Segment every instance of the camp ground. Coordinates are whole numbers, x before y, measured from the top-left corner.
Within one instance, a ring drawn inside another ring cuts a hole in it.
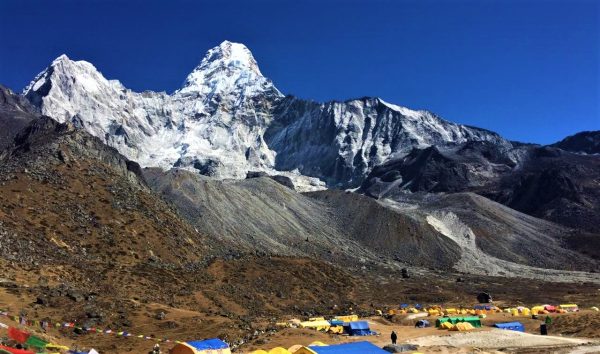
[[[147,352],[151,352],[153,345],[160,344],[160,353],[179,354],[270,354],[385,353],[394,349],[390,342],[391,331],[395,331],[398,336],[397,346],[411,349],[411,353],[427,353],[433,348],[445,347],[444,351],[450,353],[459,352],[465,348],[482,348],[493,350],[500,348],[567,348],[593,348],[600,345],[594,338],[576,337],[561,334],[580,321],[587,321],[587,317],[599,312],[595,305],[584,309],[574,304],[566,303],[557,305],[507,306],[498,307],[493,305],[455,306],[434,305],[420,306],[411,305],[377,311],[365,318],[357,315],[317,316],[306,318],[290,318],[277,320],[274,330],[241,345],[216,338],[181,341],[120,331],[111,332],[80,328],[77,332],[89,332],[77,339],[59,344],[60,334],[69,330],[71,323],[62,323],[58,331],[56,325],[48,326],[47,333],[42,334],[35,330],[36,322],[13,317],[6,313],[4,318],[0,318],[0,337],[9,337],[0,349],[13,354],[50,353],[69,354],[99,354],[91,345],[85,350],[80,342],[84,340],[88,343],[100,342],[108,336],[118,343],[146,343]],[[548,335],[539,335],[541,325],[548,325]],[[19,341],[29,349],[17,349],[16,345]]]

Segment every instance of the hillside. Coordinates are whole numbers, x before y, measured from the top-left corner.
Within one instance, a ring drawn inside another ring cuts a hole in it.
[[[594,233],[600,233],[600,180],[598,174],[600,170],[600,157],[596,155],[575,154],[556,148],[525,145],[512,149],[507,149],[490,143],[474,142],[447,148],[433,146],[425,149],[415,149],[406,156],[394,159],[374,168],[361,187],[360,192],[376,198],[400,198],[407,192],[475,192],[521,212],[573,228],[577,228]]]
[[[402,203],[390,201],[379,201],[354,193],[332,190],[300,194],[268,178],[256,178],[238,181],[224,181],[212,180],[180,170],[165,172],[145,169],[148,182],[156,192],[179,209],[183,216],[200,231],[247,252],[306,257],[378,271],[392,270],[407,266],[445,270],[452,268],[464,272],[486,275],[518,276],[546,279],[561,278],[566,281],[577,279],[585,281],[597,279],[591,274],[562,272],[557,270],[586,271],[598,269],[597,261],[565,248],[566,240],[577,233],[570,229],[520,213],[485,198],[470,194],[441,196],[431,195],[413,195]],[[474,244],[464,244],[456,232],[468,234]],[[485,263],[491,264],[497,258],[496,265],[487,267]],[[448,235],[445,228],[452,229]]]

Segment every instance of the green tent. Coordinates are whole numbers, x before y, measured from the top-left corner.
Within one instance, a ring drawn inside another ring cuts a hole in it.
[[[446,317],[440,318],[436,320],[436,327],[440,327],[442,323],[447,322],[449,322],[454,325],[455,324],[461,322],[466,322],[470,323],[473,327],[480,328],[481,326],[481,322],[479,317],[472,316],[469,316],[465,317]]]

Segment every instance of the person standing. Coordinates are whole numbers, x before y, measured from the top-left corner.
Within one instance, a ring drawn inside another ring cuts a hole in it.
[[[391,336],[391,340],[393,345],[396,345],[397,339],[397,335],[395,331],[392,331]]]

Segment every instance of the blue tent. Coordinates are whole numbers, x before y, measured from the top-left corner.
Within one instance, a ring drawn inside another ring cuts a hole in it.
[[[475,305],[474,308],[476,310],[491,310],[492,306],[493,305],[487,304],[478,304],[480,305]]]
[[[374,333],[370,331],[369,325],[367,321],[356,321],[352,322],[344,323],[344,331],[350,335],[353,336],[361,336],[370,335]]]
[[[416,322],[415,327],[420,328],[430,327],[430,325],[429,321],[423,319]]]
[[[212,339],[202,340],[201,340],[186,342],[186,344],[200,351],[205,350],[226,349],[229,348],[228,344],[224,342],[217,338]]]
[[[309,348],[318,354],[389,354],[388,352],[370,343],[365,341],[351,343],[341,344],[325,346],[309,346]]]
[[[519,322],[507,322],[503,323],[497,323],[493,326],[500,329],[517,331],[524,332],[525,332],[525,329],[523,324]]]
[[[329,321],[332,327],[333,326],[342,326],[344,325],[344,321],[333,319]]]
[[[409,306],[409,304],[401,304],[400,307],[402,309],[408,308]]]

